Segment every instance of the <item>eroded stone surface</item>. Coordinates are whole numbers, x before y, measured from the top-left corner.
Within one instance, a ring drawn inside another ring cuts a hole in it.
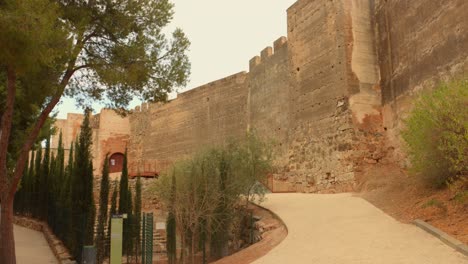
[[[377,163],[397,163],[404,167],[407,163],[400,142],[401,121],[410,108],[415,93],[423,87],[432,87],[439,80],[468,72],[468,18],[463,11],[468,9],[468,2],[464,0],[447,1],[365,0],[299,0],[288,9],[288,37],[282,37],[249,61],[249,72],[242,72],[207,84],[183,93],[167,104],[145,104],[138,106],[128,118],[121,118],[107,110],[93,117],[94,160],[95,173],[99,175],[105,153],[122,152],[128,146],[130,174],[161,172],[176,160],[181,159],[206,146],[223,144],[231,138],[240,138],[248,129],[255,129],[260,136],[274,140],[277,157],[275,163],[279,169],[269,179],[269,187],[275,192],[339,192],[352,190],[361,174]],[[58,125],[64,130],[65,146],[75,137],[82,119],[82,115],[69,115],[67,120],[59,120]]]

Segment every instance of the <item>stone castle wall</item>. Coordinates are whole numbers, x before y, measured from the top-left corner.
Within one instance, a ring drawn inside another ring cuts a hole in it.
[[[287,10],[288,22],[288,36],[280,38],[249,61],[249,72],[242,72],[185,92],[167,104],[145,104],[136,108],[127,119],[115,127],[101,120],[96,136],[97,156],[101,158],[106,151],[115,152],[128,142],[130,173],[161,172],[176,160],[181,159],[204,147],[222,144],[228,139],[242,137],[248,129],[255,130],[261,137],[273,139],[278,154],[276,162],[278,169],[270,179],[270,188],[278,192],[300,191],[309,192],[328,190],[342,191],[351,190],[361,173],[378,163],[406,163],[399,136],[402,120],[410,107],[413,95],[423,87],[433,87],[437,81],[468,72],[468,18],[463,13],[468,7],[468,2],[463,0],[446,1],[402,0],[299,0]],[[77,122],[76,116],[70,116],[70,127],[65,132],[72,135]]]
[[[415,96],[421,89],[435,87],[439,81],[454,78],[468,77],[468,17],[465,12],[468,8],[468,1],[462,0],[441,1],[441,0],[432,1],[416,0],[412,1],[400,0],[385,1],[376,0],[374,13],[376,42],[379,58],[378,64],[381,76],[381,80],[384,127],[387,131],[387,147],[393,154],[393,159],[401,163],[405,161],[399,137],[403,119],[411,107],[411,103]]]
[[[196,150],[206,146],[221,144],[229,137],[236,137],[244,135],[247,125],[246,115],[248,91],[246,81],[247,74],[242,72],[220,80],[205,85],[178,95],[177,99],[171,101],[164,105],[156,104],[144,104],[136,109],[130,116],[131,132],[129,151],[129,169],[131,173],[139,173],[164,170],[171,163],[192,153]]]
[[[273,177],[273,190],[278,191],[315,191],[327,188],[350,189],[354,181],[354,174],[367,148],[362,148],[359,143],[363,139],[361,125],[367,133],[375,127],[362,125],[375,117],[380,128],[380,96],[377,84],[378,79],[371,21],[371,6],[363,1],[328,1],[324,4],[318,1],[299,1],[288,10],[288,38],[282,36],[273,45],[262,50],[260,54],[250,60],[248,73],[241,73],[192,90],[182,94],[176,99],[165,105],[142,105],[130,117],[132,129],[130,143],[132,171],[143,171],[162,170],[174,161],[192,153],[201,146],[219,144],[231,137],[241,136],[249,129],[254,129],[261,137],[273,139],[276,143],[278,172]],[[369,61],[373,62],[371,67],[355,66]],[[353,50],[353,38],[357,40]],[[353,26],[359,30],[352,31]]]
[[[111,154],[118,153],[124,153],[130,136],[130,127],[129,118],[123,118],[110,109],[102,109],[100,113],[92,116],[90,122],[93,132],[93,139],[92,150],[94,174],[99,175],[101,174],[103,162],[107,153]],[[51,144],[51,149],[54,151],[58,148],[59,134],[62,130],[62,138],[64,145],[66,162],[68,162],[68,156],[71,142],[74,142],[79,134],[81,124],[85,116],[81,114],[68,114],[66,119],[59,119],[55,122],[55,126],[57,129],[57,133],[52,137]]]

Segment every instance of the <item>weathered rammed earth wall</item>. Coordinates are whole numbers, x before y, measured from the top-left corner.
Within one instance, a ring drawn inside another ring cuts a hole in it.
[[[144,104],[136,109],[130,117],[131,129],[131,135],[129,149],[129,167],[130,173],[140,173],[154,171],[160,171],[176,160],[184,157],[205,146],[221,144],[229,137],[236,137],[244,135],[247,127],[246,113],[248,92],[246,80],[247,74],[243,72],[180,94],[176,99],[164,105],[150,104]]]
[[[452,0],[448,1],[438,0],[431,1],[423,0],[388,0],[375,0],[375,23],[376,41],[379,58],[378,64],[380,69],[381,79],[384,127],[387,131],[387,144],[389,151],[393,153],[393,159],[400,162],[404,166],[404,158],[399,137],[403,119],[411,106],[411,102],[419,91],[424,88],[432,88],[441,80],[455,78],[468,77],[468,17],[466,11],[468,7],[468,0]]]
[[[374,144],[373,140],[367,140],[365,133],[375,133],[374,124],[368,125],[376,120],[380,129],[380,95],[378,85],[378,75],[371,23],[371,7],[368,1],[299,1],[288,10],[288,38],[279,38],[272,47],[268,47],[250,61],[249,73],[241,73],[192,90],[182,94],[176,99],[165,105],[145,105],[136,109],[130,118],[131,128],[130,148],[131,172],[163,170],[168,164],[191,153],[202,146],[224,143],[228,138],[241,136],[249,129],[255,129],[261,136],[274,139],[279,154],[276,162],[280,169],[274,176],[273,187],[274,191],[314,191],[333,188],[341,190],[351,189],[354,182],[355,174],[366,155],[371,155],[366,144]]]
[[[130,136],[130,127],[129,118],[123,118],[116,114],[113,110],[107,109],[102,109],[100,113],[92,116],[90,121],[93,132],[93,139],[92,150],[94,174],[99,175],[101,174],[103,162],[107,153],[111,154],[118,153],[124,153]],[[62,131],[62,139],[64,144],[66,163],[68,160],[68,156],[70,144],[76,140],[79,134],[81,124],[84,118],[83,114],[68,114],[66,119],[58,119],[55,124],[58,133],[52,137],[52,142],[51,147],[54,152],[58,148],[59,132]]]
[[[225,143],[228,139],[242,137],[248,129],[255,129],[260,136],[273,139],[276,143],[278,171],[270,177],[270,187],[277,192],[300,191],[350,191],[361,174],[376,163],[395,163],[406,166],[399,135],[403,118],[410,108],[415,93],[425,87],[433,87],[439,80],[460,76],[468,72],[468,16],[464,13],[468,8],[468,1],[462,0],[443,1],[439,0],[299,0],[288,9],[288,37],[282,37],[249,61],[249,73],[242,72],[183,93],[167,104],[145,104],[135,109],[128,119],[117,121],[106,111],[95,117],[95,150],[95,165],[100,164],[106,152],[121,152],[128,140],[130,174],[162,171],[176,160],[186,157],[201,148]],[[68,136],[75,135],[79,117],[72,114],[63,126]]]

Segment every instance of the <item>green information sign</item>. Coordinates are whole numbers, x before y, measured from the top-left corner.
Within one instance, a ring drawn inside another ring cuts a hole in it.
[[[122,252],[123,230],[123,221],[122,217],[112,217],[111,222],[111,238],[110,236],[111,241],[110,264],[121,264],[122,262]]]

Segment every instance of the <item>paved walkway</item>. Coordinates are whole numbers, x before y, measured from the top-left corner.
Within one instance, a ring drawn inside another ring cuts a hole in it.
[[[285,240],[263,257],[253,263],[258,264],[292,264],[301,263],[324,264],[445,264],[468,264],[468,258],[454,250],[429,234],[415,226],[410,224],[403,224],[395,220],[363,199],[355,197],[351,194],[323,195],[303,194],[269,194],[266,201],[261,205],[276,213],[285,223],[288,228],[289,233]]]
[[[58,263],[43,234],[41,232],[14,225],[14,232],[15,240],[17,263],[20,264],[43,264]]]

